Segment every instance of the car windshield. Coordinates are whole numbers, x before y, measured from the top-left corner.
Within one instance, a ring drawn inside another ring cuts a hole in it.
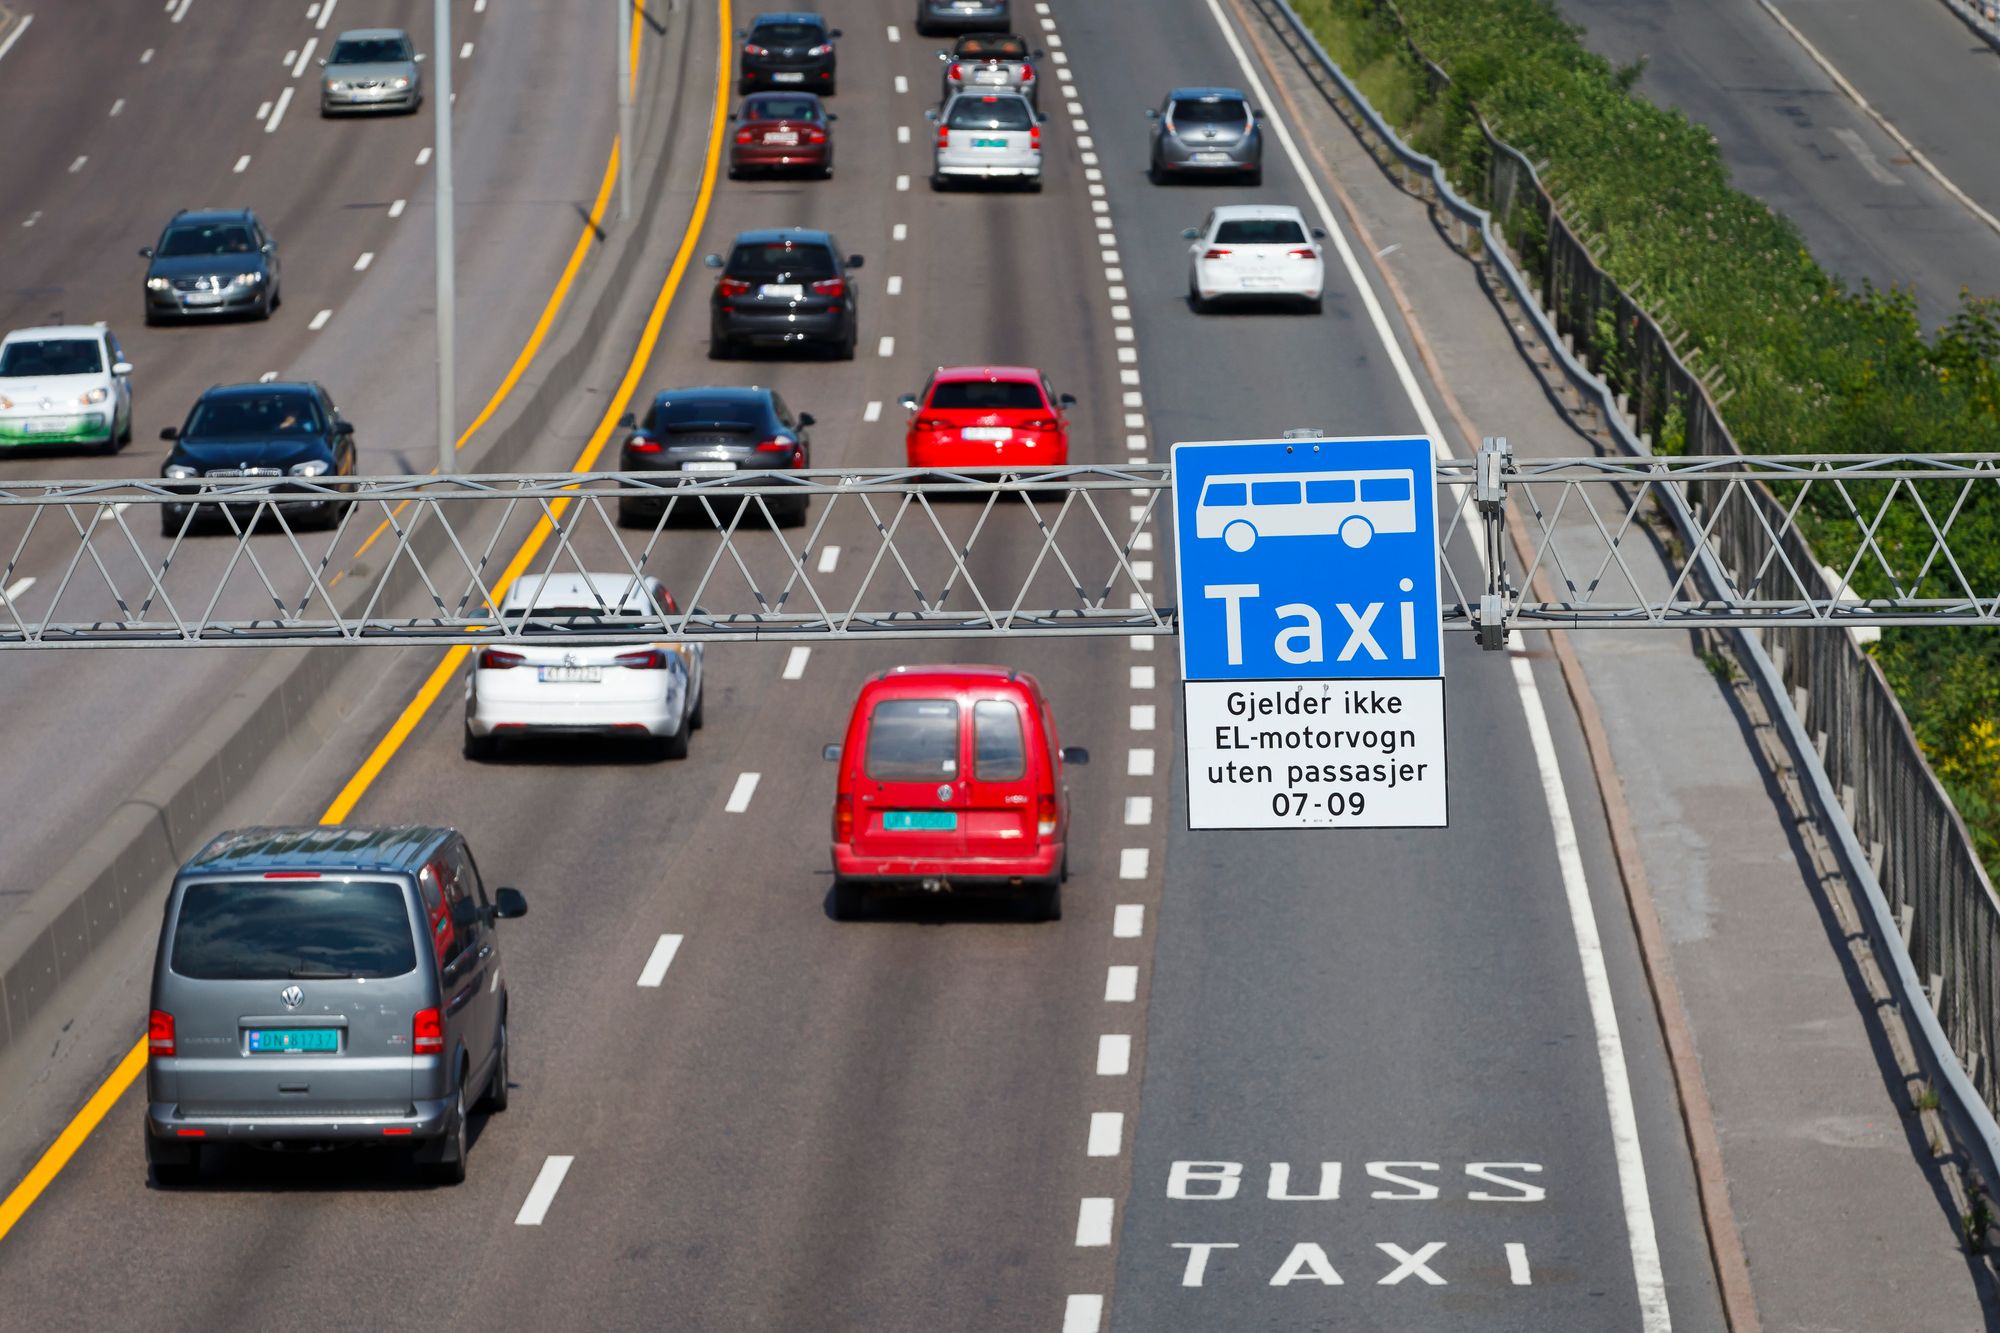
[[[657,431],[719,430],[759,430],[766,424],[766,410],[763,404],[738,398],[704,397],[697,395],[657,399],[648,418],[648,428]]]
[[[219,224],[178,226],[168,229],[157,248],[158,257],[166,258],[250,253],[258,249],[250,228],[240,223]]]
[[[1298,222],[1286,219],[1238,219],[1220,222],[1214,237],[1214,242],[1245,245],[1256,244],[1303,244],[1307,239],[1304,230]]]
[[[729,277],[764,280],[789,278],[805,281],[818,281],[838,276],[832,254],[820,245],[793,245],[780,242],[771,244],[745,244],[737,246],[732,253],[725,271]]]
[[[169,968],[180,976],[201,980],[260,980],[307,977],[392,978],[415,969],[417,957],[407,903],[401,886],[379,881],[294,880],[195,883],[184,890],[175,927]]]
[[[104,368],[98,342],[88,339],[48,339],[44,340],[11,342],[0,348],[0,378],[76,375],[99,373]]]
[[[941,381],[933,387],[929,407],[946,410],[1037,410],[1045,408],[1045,404],[1039,386],[1029,382],[973,380],[969,381]]]
[[[312,395],[295,392],[272,393],[226,394],[205,398],[198,402],[183,433],[188,436],[241,436],[308,435],[321,431],[321,416]]]
[[[807,42],[816,42],[823,36],[823,30],[816,26],[798,22],[760,23],[752,31],[749,38],[750,44],[761,45],[791,46]]]
[[[1026,45],[1021,39],[1014,37],[968,37],[960,40],[955,52],[959,57],[975,59],[1021,60],[1026,58]]]
[[[1176,100],[1171,115],[1176,124],[1215,124],[1226,123],[1241,124],[1247,120],[1245,104],[1237,99]]]
[[[1015,96],[985,96],[973,98],[961,98],[954,102],[946,123],[950,129],[977,129],[1026,130],[1034,125],[1034,117],[1025,99]]]
[[[404,38],[353,38],[337,41],[328,57],[328,65],[387,63],[410,61],[412,54],[410,43]]]
[[[926,781],[957,776],[959,748],[959,708],[955,701],[935,699],[896,699],[879,701],[870,717],[865,769],[868,777],[885,781]]]
[[[820,118],[820,107],[814,99],[799,97],[773,97],[752,100],[746,107],[745,118],[751,120],[803,120],[817,122]]]

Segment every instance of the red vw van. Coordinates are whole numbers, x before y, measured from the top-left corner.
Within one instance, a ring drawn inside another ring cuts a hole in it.
[[[854,706],[843,744],[826,747],[825,757],[840,764],[832,824],[835,917],[859,916],[868,887],[932,893],[989,893],[1025,897],[1045,920],[1060,919],[1060,883],[1066,878],[1069,805],[1063,766],[1088,761],[1084,749],[1061,747],[1052,710],[1035,677],[998,666],[899,666],[866,681]]]

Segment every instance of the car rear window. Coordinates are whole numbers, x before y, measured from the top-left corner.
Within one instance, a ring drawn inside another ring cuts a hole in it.
[[[1025,741],[1020,713],[1016,704],[1006,701],[989,700],[977,702],[974,708],[974,775],[977,780],[990,782],[1019,781],[1026,773]]]
[[[1238,219],[1221,222],[1218,226],[1214,241],[1218,243],[1251,244],[1304,244],[1307,238],[1303,229],[1297,222],[1281,219]]]
[[[817,122],[820,117],[820,108],[815,99],[792,97],[788,98],[762,98],[753,100],[746,106],[746,120],[803,120]]]
[[[1026,58],[1027,50],[1025,42],[1015,37],[966,37],[959,41],[956,48],[956,54],[961,57],[980,59],[1021,60]]]
[[[13,342],[0,349],[0,378],[51,376],[100,373],[104,367],[97,341],[86,339],[49,339]]]
[[[1046,406],[1038,385],[1017,381],[943,381],[934,385],[929,404],[933,408],[947,410],[1040,410]]]
[[[257,881],[193,883],[183,891],[169,966],[176,975],[199,980],[258,980],[320,976],[376,979],[406,975],[417,966],[407,900],[400,885],[379,881]]]
[[[328,57],[328,65],[349,64],[391,63],[410,60],[412,54],[409,42],[399,38],[367,38],[338,41]]]
[[[310,395],[297,393],[223,394],[198,401],[183,434],[202,436],[247,436],[311,434],[321,430],[321,418],[315,401]]]
[[[1227,123],[1242,124],[1248,119],[1245,104],[1238,99],[1187,99],[1174,102],[1171,115],[1176,124],[1216,124]]]
[[[1026,130],[1034,126],[1034,118],[1025,99],[1014,96],[983,96],[956,100],[948,117],[948,127],[954,129]]]
[[[170,228],[163,236],[156,252],[159,257],[170,258],[252,253],[258,247],[248,226],[237,224],[216,224],[212,225],[187,225]]]
[[[754,431],[766,424],[767,410],[762,403],[738,398],[714,398],[698,396],[676,396],[656,400],[647,422],[649,428],[656,431],[673,431],[709,429]]]
[[[796,22],[758,23],[752,30],[748,39],[751,44],[762,45],[792,46],[807,42],[817,43],[823,34],[823,29],[815,25]]]
[[[832,253],[821,245],[739,244],[732,252],[725,271],[729,277],[766,280],[786,278],[816,281],[839,276]]]
[[[885,781],[923,781],[957,777],[959,752],[959,708],[955,701],[928,699],[894,699],[877,702],[870,717],[865,763],[866,776]]]

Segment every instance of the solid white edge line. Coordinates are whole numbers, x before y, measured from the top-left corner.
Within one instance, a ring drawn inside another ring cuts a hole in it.
[[[1104,1297],[1100,1294],[1072,1294],[1067,1297],[1061,1333],[1099,1333],[1103,1314]]]
[[[639,987],[656,988],[660,986],[684,938],[681,934],[661,934],[647,960],[637,981]]]
[[[802,679],[810,657],[811,649],[804,645],[794,645],[789,651],[781,675],[783,680],[797,680]]]
[[[1117,1157],[1121,1151],[1124,1117],[1122,1112],[1092,1112],[1087,1136],[1086,1155],[1092,1157]]]
[[[1550,729],[1525,649],[1517,645],[1508,652],[1549,810],[1563,887],[1578,947],[1600,1063],[1644,1333],[1668,1333],[1671,1324],[1629,1076],[1605,960],[1573,820]]]
[[[574,1159],[568,1155],[551,1155],[545,1160],[514,1222],[520,1226],[537,1226],[541,1225]]]
[[[0,58],[4,58],[32,23],[34,15],[26,13],[5,40],[0,42]],[[150,58],[151,52],[150,48],[146,53],[146,57]],[[141,63],[146,63],[143,57]]]
[[[1099,1076],[1124,1076],[1130,1072],[1131,1038],[1129,1034],[1102,1034],[1099,1039],[1098,1054],[1096,1069]]]
[[[762,776],[758,772],[744,772],[738,776],[725,805],[725,812],[730,813],[743,813],[747,811]]]

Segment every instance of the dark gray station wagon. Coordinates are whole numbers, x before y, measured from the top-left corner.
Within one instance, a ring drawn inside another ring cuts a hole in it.
[[[494,922],[525,914],[526,902],[514,888],[486,889],[462,835],[445,827],[308,827],[248,829],[219,835],[181,868],[167,900],[152,984],[145,1134],[147,1161],[158,1185],[190,1184],[197,1178],[204,1147],[225,1143],[284,1149],[356,1144],[413,1147],[417,1162],[446,1184],[464,1180],[470,1112],[505,1110],[508,1098],[508,1002]]]

